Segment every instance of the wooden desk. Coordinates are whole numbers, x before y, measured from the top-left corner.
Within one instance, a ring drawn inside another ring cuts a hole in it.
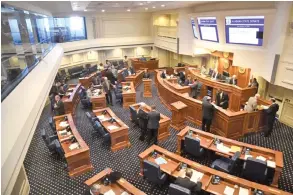
[[[164,140],[170,135],[169,128],[171,122],[170,118],[160,113],[160,117],[159,126],[160,124],[158,131],[158,141],[160,141]],[[141,103],[137,103],[135,104],[129,106],[132,107],[137,111],[143,102],[139,102]],[[151,109],[151,107],[144,103],[144,111],[148,113]]]
[[[172,116],[172,120],[171,127],[173,127],[175,129],[180,131],[181,130],[186,127],[185,122],[185,114],[187,107],[183,102],[179,101],[178,101],[171,104]]]
[[[65,112],[66,114],[73,113],[71,114],[75,115],[75,111],[78,104],[80,100],[80,98],[78,94],[81,88],[81,84],[70,84],[68,89],[66,93],[62,98],[63,103],[64,103]]]
[[[124,78],[123,74],[122,73],[128,68],[124,68],[119,70],[118,69],[117,80],[118,82],[122,82]]]
[[[99,118],[101,122],[101,123],[109,134],[110,134],[111,140],[111,150],[114,152],[121,149],[128,147],[130,147],[129,136],[129,131],[128,133],[129,128],[125,123],[118,118],[110,108],[102,108],[104,109],[93,110],[93,111],[98,118]],[[112,123],[108,121],[108,120],[112,118],[116,120],[116,122]],[[117,127],[114,129],[110,128],[113,126]],[[102,115],[104,119],[100,119],[101,118]]]
[[[149,72],[154,72],[155,69],[158,69],[159,65],[159,60],[154,60],[144,61],[140,61],[137,59],[131,59],[132,66],[135,70],[136,71],[140,69],[142,69],[147,68]]]
[[[128,76],[125,78],[126,82],[133,82],[135,88],[140,84],[141,84],[144,73],[142,70],[138,70],[135,75]]]
[[[123,105],[123,108],[127,108],[131,105],[136,103],[136,93],[135,88],[133,82],[121,82],[122,86]]]
[[[101,88],[102,92],[100,95],[93,93],[93,95],[90,99],[90,100],[92,104],[92,110],[101,109],[107,107],[106,104],[106,98],[105,94]]]
[[[253,125],[249,131],[251,132],[255,132],[259,131],[259,117],[258,117],[261,113],[261,111],[257,111],[255,115],[249,115],[252,114],[245,111],[234,112],[227,110],[220,108],[222,107],[217,107],[214,115],[211,128],[211,132],[215,134],[234,139],[238,139],[248,132],[248,128],[252,124],[256,124],[258,125]],[[201,125],[202,117],[202,101],[195,99],[179,93],[168,86],[160,76],[161,71],[156,70],[155,83],[156,81],[158,91],[158,95],[163,104],[170,110],[172,109],[170,105],[174,102],[180,101],[187,105],[186,114],[186,119],[194,123],[199,126]]]
[[[171,88],[172,89],[178,92],[179,93],[184,94],[182,93],[187,93],[189,94],[191,90],[190,86],[180,86],[182,85],[178,84],[177,80],[179,79],[175,78],[171,78],[169,79],[164,79],[165,84]]]
[[[197,78],[197,80],[203,84],[201,91],[201,95],[202,97],[206,95],[207,93],[207,87],[209,87],[213,88],[212,94],[212,98],[214,102],[216,98],[217,89],[221,89],[228,94],[229,98],[229,109],[235,112],[239,111],[241,107],[241,105],[245,103],[249,98],[253,96],[257,93],[257,88],[255,87],[251,88],[241,88],[237,86],[217,81],[205,76],[201,75],[193,69],[191,68],[186,68],[186,76],[189,75],[193,78]]]
[[[151,87],[152,83],[152,80],[150,79],[143,79],[144,88],[143,97],[152,97],[152,85]]]
[[[160,165],[161,170],[171,176],[176,178],[180,176],[185,175],[185,169],[179,169],[179,164],[182,163],[186,164],[188,168],[192,169],[203,174],[202,178],[198,181],[202,182],[202,190],[215,194],[219,195],[223,195],[225,187],[228,186],[234,188],[234,195],[238,195],[238,191],[240,187],[245,188],[249,190],[249,194],[253,194],[253,190],[256,189],[264,191],[265,195],[288,195],[292,194],[275,188],[263,185],[253,182],[231,175],[216,170],[197,163],[173,153],[166,150],[156,145],[152,145],[151,147],[147,149],[139,155],[140,163],[140,175],[143,176],[143,161],[147,160],[155,162],[155,158],[151,155],[154,151],[158,153],[158,157],[163,157],[167,162],[167,164]],[[221,182],[217,185],[212,185],[211,180],[213,175],[217,175],[221,178]],[[235,188],[236,184],[238,188]]]
[[[276,164],[276,168],[271,168],[275,170],[271,186],[277,187],[278,185],[278,181],[282,171],[284,165],[283,164],[283,153],[279,151],[272,150],[270,149],[257,146],[240,142],[234,140],[219,136],[216,137],[221,140],[224,145],[225,146],[231,148],[231,146],[236,146],[240,148],[241,149],[241,154],[240,159],[244,161],[246,160],[245,158],[245,154],[242,153],[245,149],[245,148],[249,148],[251,149],[250,154],[254,159],[258,156],[262,156],[266,158],[267,160],[274,161]],[[206,132],[187,126],[181,132],[177,134],[177,153],[180,154],[184,145],[183,141],[189,130],[193,132],[192,136],[199,138],[201,142],[201,147],[215,152],[220,155],[227,156],[225,157],[230,157],[234,155],[233,151],[228,153],[218,150],[216,146],[213,142],[215,135],[210,133]]]
[[[78,176],[93,169],[93,167],[90,160],[90,155],[89,148],[78,132],[75,125],[71,114],[65,114],[67,115],[63,115],[54,117],[58,138],[62,147],[64,151],[64,155],[67,162],[69,172],[69,176],[72,177]],[[66,116],[68,120],[67,124],[68,123],[71,129],[71,134],[76,138],[78,145],[79,143],[79,148],[78,148],[71,150],[69,147],[72,143],[68,140],[63,141],[63,139],[69,138],[71,136],[67,135],[64,136],[60,134],[60,131],[64,130],[66,128],[60,126],[60,122],[64,121]]]
[[[91,86],[92,82],[92,79],[95,75],[96,77],[97,72],[93,72],[95,73],[92,73],[89,75],[88,76],[79,78],[79,83],[87,89]]]
[[[87,186],[91,187],[94,184],[99,184],[101,187],[101,193],[104,194],[108,191],[111,190],[113,190],[116,195],[123,193],[125,191],[131,194],[136,195],[146,195],[146,194],[127,181],[123,178],[121,178],[117,181],[116,182],[111,184],[112,185],[105,186],[103,183],[103,178],[107,175],[113,171],[109,168],[106,168],[106,169],[97,174],[84,182]]]

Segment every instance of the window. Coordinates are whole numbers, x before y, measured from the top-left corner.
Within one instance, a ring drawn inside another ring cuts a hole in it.
[[[13,41],[15,45],[20,45],[22,44],[20,32],[18,25],[18,23],[16,19],[8,19],[9,24]]]

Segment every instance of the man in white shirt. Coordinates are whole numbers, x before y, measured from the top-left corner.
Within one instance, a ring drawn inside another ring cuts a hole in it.
[[[246,111],[249,113],[250,113],[256,110],[257,108],[257,101],[260,97],[259,93],[258,95],[257,93],[254,97],[250,97],[247,103],[247,104],[244,109]]]

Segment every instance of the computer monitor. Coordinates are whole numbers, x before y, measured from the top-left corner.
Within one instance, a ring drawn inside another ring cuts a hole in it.
[[[230,75],[227,71],[223,71],[223,76],[226,77],[230,77]]]

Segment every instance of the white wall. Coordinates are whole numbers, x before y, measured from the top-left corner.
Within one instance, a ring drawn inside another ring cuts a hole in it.
[[[37,125],[42,112],[57,71],[59,67],[63,53],[63,49],[58,45],[53,48],[53,49],[19,84],[1,103],[2,108],[1,111],[1,154],[1,194],[7,195],[11,193],[15,182],[21,167]]]

